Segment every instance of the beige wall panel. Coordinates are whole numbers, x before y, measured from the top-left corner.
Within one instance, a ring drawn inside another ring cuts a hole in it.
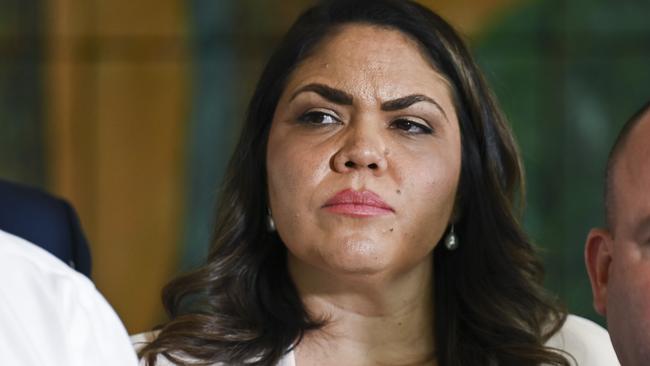
[[[47,47],[48,61],[45,65],[45,108],[47,117],[46,122],[46,172],[50,190],[70,200],[76,208],[87,231],[93,231],[94,223],[93,187],[90,166],[92,162],[92,149],[88,150],[94,124],[87,116],[89,103],[88,84],[84,77],[92,72],[93,66],[78,59],[75,51],[78,47],[80,38],[87,33],[86,3],[79,0],[51,0],[47,5],[45,16],[47,29]]]
[[[188,110],[187,87],[184,83],[186,68],[182,63],[144,63],[106,62],[97,68],[98,100],[97,158],[96,162],[98,219],[97,240],[93,254],[95,281],[123,318],[130,331],[142,331],[161,320],[160,289],[171,277],[176,268],[182,224],[185,128]]]
[[[152,0],[92,0],[93,11],[96,18],[95,33],[100,36],[129,36],[129,37],[170,35],[174,36],[186,33],[186,23],[187,8],[191,3],[187,1],[175,0],[156,1]]]
[[[184,145],[189,103],[189,70],[186,31],[187,15],[185,1],[49,0],[46,15],[48,30],[48,54],[46,96],[48,136],[48,166],[52,190],[72,201],[77,209],[91,245],[93,260],[93,280],[121,316],[130,332],[147,330],[163,319],[159,290],[176,271],[183,220],[185,165]]]

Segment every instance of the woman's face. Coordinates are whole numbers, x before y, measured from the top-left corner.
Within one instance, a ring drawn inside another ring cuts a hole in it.
[[[441,74],[435,71],[419,50],[417,44],[399,31],[358,24],[345,26],[322,43],[291,75],[274,113],[267,149],[268,190],[272,214],[279,234],[290,254],[290,261],[338,274],[403,274],[426,261],[450,222],[460,175],[461,148],[459,127],[448,84]]]

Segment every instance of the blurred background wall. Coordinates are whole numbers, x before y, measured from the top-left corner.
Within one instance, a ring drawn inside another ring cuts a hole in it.
[[[283,32],[311,0],[229,0],[211,1],[189,0],[0,0],[0,177],[36,186],[72,201],[79,213],[92,248],[95,283],[116,309],[132,333],[146,330],[165,319],[160,304],[160,289],[174,274],[200,264],[210,239],[212,212],[224,167],[233,146],[247,102],[265,60]],[[650,98],[650,3],[646,1],[567,0],[422,0],[424,4],[441,13],[465,35],[510,120],[521,147],[528,178],[528,207],[525,218],[526,228],[542,250],[547,267],[547,285],[567,303],[570,311],[601,322],[591,307],[591,295],[582,259],[583,240],[590,226],[602,224],[602,180],[604,160],[615,135],[625,119]]]

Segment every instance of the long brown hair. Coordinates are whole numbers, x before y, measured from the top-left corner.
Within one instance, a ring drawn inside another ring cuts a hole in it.
[[[436,356],[439,365],[570,365],[562,354],[543,345],[562,325],[567,315],[542,288],[543,269],[535,250],[520,226],[517,202],[523,202],[523,179],[518,152],[509,128],[483,78],[463,42],[450,25],[430,10],[411,1],[391,0],[337,0],[321,2],[301,15],[276,49],[262,74],[249,106],[247,118],[227,172],[219,205],[214,241],[206,263],[197,270],[171,281],[163,290],[163,302],[171,320],[163,326],[156,339],[141,350],[139,355],[153,365],[160,354],[179,364],[186,364],[189,358],[202,365],[220,362],[227,364],[273,365],[299,342],[304,333],[322,326],[308,315],[287,270],[285,247],[277,235],[266,230],[265,221],[267,210],[265,153],[272,116],[289,75],[325,37],[343,24],[364,23],[399,30],[417,42],[435,69],[447,78],[451,86],[461,131],[462,163],[458,195],[458,219],[454,227],[463,244],[455,251],[448,251],[440,244],[433,252],[434,267]]]

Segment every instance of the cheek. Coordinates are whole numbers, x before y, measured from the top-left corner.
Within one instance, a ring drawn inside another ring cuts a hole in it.
[[[303,143],[290,139],[285,136],[279,137],[272,135],[269,140],[269,147],[267,151],[267,169],[269,200],[274,219],[279,227],[290,225],[297,221],[296,217],[304,214],[313,204],[313,194],[317,191],[316,187],[322,180],[328,169],[327,160],[322,158],[323,154],[316,153]]]
[[[634,263],[618,263],[612,269],[609,281],[608,294],[608,318],[611,322],[615,332],[621,329],[630,327],[635,330],[644,334],[650,333],[650,260],[644,260]],[[626,323],[627,325],[621,326]]]
[[[453,213],[456,196],[456,192],[460,171],[460,159],[448,158],[417,160],[411,160],[408,168],[404,169],[405,175],[400,193],[401,199],[404,204],[399,215],[399,230],[403,241],[412,243],[424,251],[431,251],[445,231]]]
[[[439,158],[423,159],[413,163],[405,180],[405,189],[407,201],[412,204],[414,209],[413,214],[422,218],[437,219],[435,216],[446,216],[453,207],[460,173],[460,160],[456,159],[452,156],[443,156]]]

